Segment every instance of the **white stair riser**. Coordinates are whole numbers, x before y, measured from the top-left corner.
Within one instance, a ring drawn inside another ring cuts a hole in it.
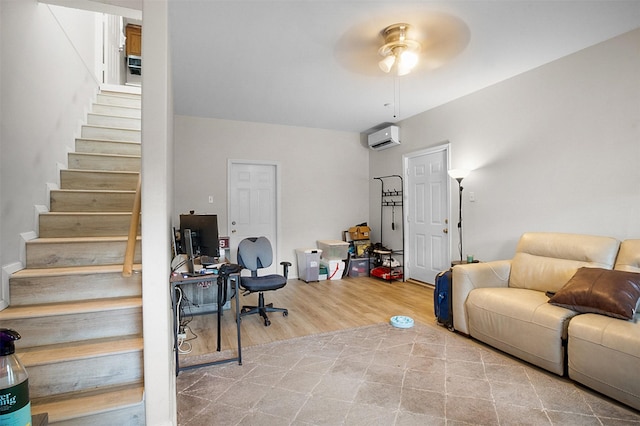
[[[81,131],[81,137],[88,139],[100,139],[116,141],[122,141],[141,142],[141,134],[140,130],[123,129],[95,126],[83,125]]]
[[[10,286],[11,306],[19,306],[37,304],[100,299],[112,297],[128,297],[141,296],[141,273],[136,273],[129,277],[123,277],[121,269],[115,272],[74,275],[44,276],[25,278],[10,278]]]
[[[114,105],[101,104],[95,103],[97,104],[93,104],[91,109],[93,113],[101,114],[106,115],[110,115],[120,117],[141,118],[141,109],[133,107],[126,107]]]
[[[97,171],[67,170],[62,170],[60,174],[60,185],[61,189],[76,189],[99,190],[136,190],[138,179],[138,173],[132,172],[119,172]]]
[[[135,197],[135,192],[105,191],[80,191],[52,190],[50,200],[50,211],[55,212],[69,211],[70,212],[126,212],[132,210]]]
[[[121,117],[92,113],[87,114],[87,124],[90,125],[111,127],[118,128],[140,130],[141,128],[141,119],[137,118]]]
[[[124,260],[124,254],[126,247],[125,239],[113,241],[99,241],[66,243],[62,242],[42,244],[26,244],[26,264],[27,268],[50,268],[76,266],[107,265],[121,265]],[[141,263],[141,244],[139,239],[136,244],[134,263]]]
[[[128,156],[119,156],[100,154],[76,153],[68,153],[68,165],[69,169],[86,170],[98,170],[121,171],[130,171],[139,172],[140,170],[141,161],[140,157]]]
[[[30,397],[35,398],[50,395],[94,389],[101,386],[112,386],[136,381],[142,378],[142,351],[94,357],[58,363],[33,366],[25,366],[29,373],[29,389]]]
[[[114,236],[128,235],[131,219],[131,213],[54,213],[52,214],[44,213],[39,215],[39,238],[74,237],[91,237]],[[138,236],[140,233],[140,226],[138,229]]]
[[[141,146],[139,142],[131,142],[113,141],[86,139],[76,139],[75,146],[76,152],[81,153],[113,154],[122,155],[134,155],[141,156]]]
[[[97,103],[109,105],[124,106],[137,108],[141,108],[141,98],[122,96],[115,96],[107,94],[98,94],[97,99]]]
[[[104,311],[55,315],[39,317],[7,319],[3,321],[3,327],[19,330],[21,336],[20,347],[28,347],[49,345],[128,335],[142,335],[142,324],[141,307]]]

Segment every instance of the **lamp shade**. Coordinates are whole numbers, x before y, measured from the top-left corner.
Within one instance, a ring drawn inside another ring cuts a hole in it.
[[[450,169],[448,172],[449,176],[452,178],[460,181],[468,176],[470,172],[470,170],[462,169]]]

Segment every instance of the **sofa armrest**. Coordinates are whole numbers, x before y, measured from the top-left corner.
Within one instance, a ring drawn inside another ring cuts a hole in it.
[[[508,287],[511,264],[511,260],[501,260],[482,263],[478,263],[457,265],[453,268],[452,279],[452,302],[453,320],[454,328],[458,331],[465,334],[469,334],[468,319],[465,303],[470,292],[476,288],[499,287]]]

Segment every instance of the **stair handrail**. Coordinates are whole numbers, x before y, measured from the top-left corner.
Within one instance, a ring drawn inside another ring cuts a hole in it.
[[[137,237],[140,217],[141,205],[141,174],[139,174],[130,223],[126,249],[124,259],[122,275],[124,277],[130,277],[133,272],[133,265],[135,252],[135,248]]]

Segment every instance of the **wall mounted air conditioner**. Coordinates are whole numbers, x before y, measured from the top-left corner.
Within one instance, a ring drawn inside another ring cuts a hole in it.
[[[399,126],[389,126],[368,135],[368,143],[370,148],[374,150],[380,150],[392,147],[400,144],[399,135]]]

